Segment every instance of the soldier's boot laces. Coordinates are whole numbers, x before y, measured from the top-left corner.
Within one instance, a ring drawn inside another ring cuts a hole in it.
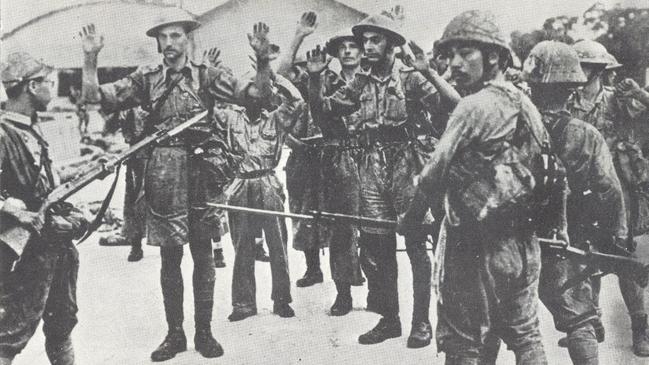
[[[308,287],[323,282],[323,275],[322,271],[318,269],[318,270],[314,272],[309,272],[307,269],[307,271],[302,278],[298,279],[296,282],[296,286],[299,287]]]
[[[69,337],[64,340],[60,341],[54,341],[46,339],[45,344],[47,357],[52,365],[75,365],[75,356],[73,346],[70,338]]]
[[[432,327],[429,321],[421,321],[413,324],[411,330],[407,343],[407,348],[421,348],[430,345],[432,338]]]
[[[216,268],[225,268],[226,266],[225,261],[224,263],[224,258],[222,249],[215,249],[214,252],[214,264]]]
[[[187,342],[185,334],[182,328],[177,328],[173,329],[170,329],[167,335],[162,343],[158,347],[151,355],[151,360],[154,362],[159,362],[168,360],[175,357],[176,354],[187,350]]]
[[[202,328],[197,330],[194,338],[195,348],[203,357],[208,358],[214,358],[222,356],[224,353],[222,346],[215,340],[211,332],[211,328]]]
[[[645,313],[644,315],[634,316],[632,319],[633,345],[633,351],[636,356],[643,357],[649,357],[649,332],[647,321],[647,316]]]
[[[143,257],[143,251],[141,247],[132,247],[127,259],[128,262],[135,262],[140,261]]]
[[[358,343],[367,345],[380,343],[388,339],[393,338],[399,337],[402,335],[400,319],[396,316],[391,318],[383,317],[375,327],[366,333],[359,336]]]

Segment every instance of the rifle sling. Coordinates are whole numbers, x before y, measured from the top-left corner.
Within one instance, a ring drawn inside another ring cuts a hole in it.
[[[84,235],[75,245],[79,245],[83,242],[93,233],[101,226],[104,216],[108,208],[114,194],[119,177],[119,175],[121,164],[118,164],[115,171],[115,177],[112,184],[103,201],[101,206],[92,222],[89,225]]]

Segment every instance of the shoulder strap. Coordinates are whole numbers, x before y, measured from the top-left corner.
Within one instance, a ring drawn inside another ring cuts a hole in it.
[[[151,116],[157,116],[161,110],[162,106],[166,101],[175,87],[179,84],[184,77],[184,74],[180,73],[180,77],[179,77],[172,81],[172,82],[167,88],[158,100],[156,105],[152,108]]]

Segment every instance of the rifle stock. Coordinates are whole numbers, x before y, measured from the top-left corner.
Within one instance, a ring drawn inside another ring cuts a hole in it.
[[[54,203],[64,201],[96,180],[103,179],[112,173],[116,167],[137,153],[155,143],[159,143],[180,133],[186,129],[203,120],[207,115],[209,111],[204,111],[175,127],[165,130],[160,130],[135,144],[118,156],[110,160],[100,163],[92,170],[72,180],[58,186],[49,193],[39,209],[38,213],[44,223],[48,211]],[[0,233],[0,241],[10,247],[20,256],[33,234],[31,230],[21,226],[15,226]]]

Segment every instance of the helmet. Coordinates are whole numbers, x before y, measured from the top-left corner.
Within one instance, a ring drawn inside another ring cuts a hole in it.
[[[53,69],[53,68],[34,58],[30,54],[23,52],[17,52],[9,55],[5,63],[0,64],[0,77],[6,89],[9,89],[17,85],[26,80],[34,79],[47,76]]]
[[[623,65],[618,62],[616,58],[612,54],[608,53],[607,56],[607,58],[609,62],[606,67],[605,69],[607,70],[611,70],[616,69],[623,67]]]
[[[358,44],[358,38],[351,34],[343,33],[330,38],[326,46],[327,53],[333,57],[338,57],[338,48],[341,43],[345,41],[352,41]]]
[[[445,48],[452,42],[462,41],[477,42],[489,45],[494,45],[505,49],[511,52],[509,47],[492,13],[475,10],[471,10],[462,13],[451,20],[445,29],[443,34],[437,45],[438,48]]]
[[[146,35],[150,37],[157,37],[159,30],[165,26],[176,25],[180,25],[184,27],[187,32],[191,32],[200,26],[200,23],[193,18],[190,14],[183,10],[175,7],[170,7],[161,12],[154,22],[154,26],[147,30]]]
[[[581,40],[572,45],[573,49],[577,52],[580,62],[584,63],[600,65],[608,65],[610,61],[608,52],[604,46],[600,43],[595,41],[589,40]]]
[[[360,39],[365,31],[370,31],[380,33],[388,37],[396,46],[400,46],[406,43],[405,39],[398,31],[398,25],[393,19],[383,14],[377,14],[369,16],[356,25],[352,27],[352,33]]]
[[[537,44],[531,51],[524,64],[522,78],[527,82],[531,84],[551,84],[555,83],[574,84],[581,84],[586,83],[587,79],[580,65],[579,58],[575,50],[567,44],[556,41],[544,41]]]

